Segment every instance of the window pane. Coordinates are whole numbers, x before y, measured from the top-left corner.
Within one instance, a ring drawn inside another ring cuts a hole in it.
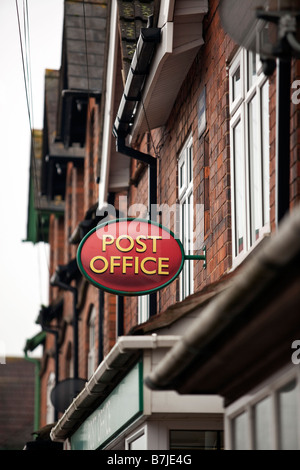
[[[249,155],[250,177],[250,206],[251,224],[250,228],[251,242],[251,246],[259,237],[259,231],[262,226],[262,195],[261,172],[261,165],[262,167],[261,158],[259,136],[258,107],[258,98],[256,94],[248,105],[249,139]]]
[[[147,448],[146,436],[147,435],[143,434],[141,436],[134,440],[129,443],[129,450],[146,450]]]
[[[248,64],[247,71],[248,73],[247,86],[248,91],[252,86],[254,83],[256,75],[256,54],[250,51],[248,51],[247,54],[247,66]]]
[[[192,180],[193,176],[193,152],[192,147],[191,145],[188,149],[189,168],[189,179],[188,177],[189,184]]]
[[[270,223],[270,175],[269,167],[270,163],[269,138],[269,85],[267,81],[261,89],[261,110],[262,132],[262,152],[263,174],[263,225]]]
[[[255,444],[255,450],[268,450],[272,449],[272,404],[271,397],[267,397],[256,405],[254,408],[254,416],[255,428],[254,432]]]
[[[240,120],[233,130],[234,165],[235,197],[235,229],[236,247],[235,254],[236,256],[244,250],[245,224],[245,194],[244,163],[243,159],[244,159],[242,143],[242,125]]]
[[[232,80],[232,86],[233,102],[239,97],[241,96],[241,71],[240,66],[239,66],[234,74],[233,73]]]
[[[245,412],[235,418],[232,423],[233,427],[233,449],[236,450],[248,450],[249,448],[249,444],[248,421],[248,414]]]
[[[180,167],[180,189],[184,187],[185,183],[185,163],[184,161]]]
[[[181,238],[185,253],[188,254],[192,254],[193,252],[193,196],[191,192],[181,203]],[[183,299],[189,295],[193,293],[193,261],[185,261],[183,269],[181,275],[181,299]]]
[[[223,431],[217,431],[179,430],[170,430],[170,449],[185,450],[183,449],[208,450],[220,450],[224,448],[223,441]]]
[[[279,422],[279,444],[281,450],[298,450],[298,423],[297,404],[296,383],[297,382],[293,381],[278,391]]]

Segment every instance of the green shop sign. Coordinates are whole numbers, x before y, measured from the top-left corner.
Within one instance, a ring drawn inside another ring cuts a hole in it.
[[[104,447],[111,439],[117,435],[127,426],[143,412],[143,375],[142,364],[141,362],[136,365],[116,387],[97,409],[94,411],[71,437],[71,446],[72,450],[93,450]]]

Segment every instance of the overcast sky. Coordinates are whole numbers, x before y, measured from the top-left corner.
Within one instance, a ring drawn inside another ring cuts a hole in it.
[[[30,124],[27,106],[16,5],[18,5],[23,47],[23,53],[25,48],[23,29],[24,19],[23,8],[28,4],[29,24],[31,85],[33,108],[33,128],[42,129],[43,124],[44,75],[46,69],[59,69],[61,62],[63,11],[63,0],[0,0],[0,147],[1,151],[0,194],[1,233],[0,238],[0,356],[24,356],[23,351],[26,341],[42,329],[35,323],[41,304],[48,305],[48,245],[42,243],[35,245],[22,242],[26,239],[30,150]]]

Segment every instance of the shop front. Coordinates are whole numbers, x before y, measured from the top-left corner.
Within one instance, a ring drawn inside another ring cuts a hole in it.
[[[82,391],[73,401],[50,433],[53,441],[63,441],[65,450],[153,450],[184,449],[219,449],[223,447],[223,409],[221,396],[214,396],[180,395],[172,391],[160,392],[151,390],[144,385],[144,379],[161,360],[169,349],[178,341],[179,336],[153,334],[142,336],[128,336],[120,337],[111,352],[100,365]]]

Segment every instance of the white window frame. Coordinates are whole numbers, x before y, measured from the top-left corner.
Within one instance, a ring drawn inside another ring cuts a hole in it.
[[[125,450],[133,450],[132,447],[133,443],[141,442],[141,439],[143,439],[144,447],[143,445],[144,448],[139,450],[147,450],[148,448],[148,439],[147,426],[145,426],[135,432],[125,439]]]
[[[261,240],[265,234],[270,232],[270,200],[268,196],[267,204],[268,210],[264,201],[267,189],[269,197],[269,182],[270,174],[269,165],[264,171],[263,167],[264,159],[262,136],[263,117],[261,109],[262,103],[262,92],[265,85],[268,87],[268,79],[262,72],[262,68],[259,56],[253,56],[253,53],[249,52],[244,49],[240,49],[232,63],[229,70],[230,121],[231,162],[232,214],[232,248],[233,268],[240,263]],[[258,121],[258,132],[260,172],[260,179],[259,188],[261,208],[257,215],[263,222],[256,235],[257,239],[254,241],[253,230],[251,223],[250,171],[249,130],[249,117],[248,115],[249,105],[255,96],[257,100],[257,110],[256,117]],[[243,248],[241,252],[238,247],[236,229],[237,219],[235,199],[237,190],[235,182],[235,165],[234,132],[240,122],[241,126],[241,150],[243,157],[242,163],[243,193],[242,199],[243,203],[241,224],[243,233]],[[254,58],[256,67],[256,75],[253,79],[252,85],[248,87],[248,58]],[[233,97],[233,79],[239,67],[240,69],[240,92],[238,96]],[[268,163],[269,161],[269,152],[270,144],[268,139]],[[265,174],[269,178],[266,184]],[[269,111],[266,118],[269,119]]]
[[[191,134],[187,139],[179,156],[178,163],[178,193],[180,209],[180,238],[186,255],[193,254],[193,247],[194,243],[193,236],[194,212],[193,189],[193,138]],[[193,261],[185,261],[183,269],[180,278],[180,300],[182,300],[186,297],[194,292],[194,268]],[[185,223],[186,219],[189,223]]]
[[[298,451],[300,448],[300,371],[294,366],[289,366],[275,374],[259,386],[242,397],[228,407],[225,412],[225,446],[226,450],[234,450],[234,438],[233,425],[235,418],[244,413],[247,421],[248,450],[255,450],[255,428],[254,409],[257,404],[267,398],[271,398],[271,408],[272,412],[271,421],[271,450],[279,450],[280,423],[279,416],[278,392],[285,386],[294,381],[296,382],[297,417],[296,420],[299,424],[297,429],[298,439],[297,438]]]
[[[138,324],[141,324],[147,321],[150,317],[150,298],[148,293],[147,295],[143,295],[138,297]]]

